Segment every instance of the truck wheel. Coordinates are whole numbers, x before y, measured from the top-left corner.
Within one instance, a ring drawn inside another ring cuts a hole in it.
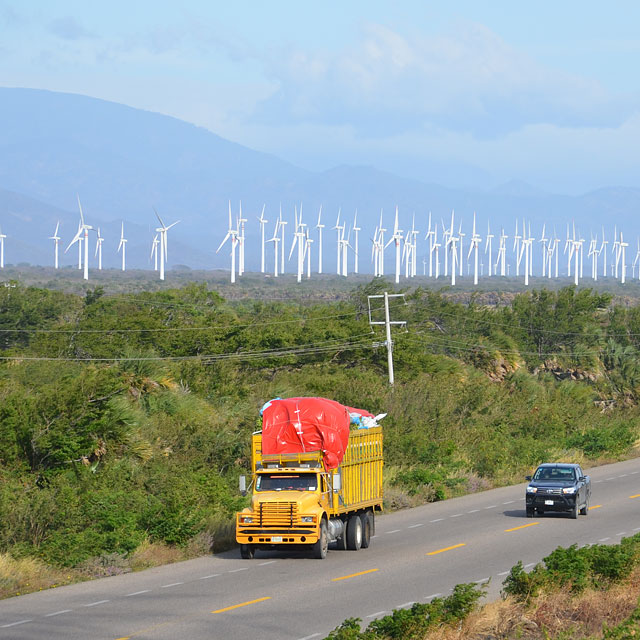
[[[320,526],[320,532],[319,537],[317,542],[312,545],[312,549],[314,558],[319,559],[325,559],[327,555],[328,547],[328,533],[326,520],[323,519]]]
[[[343,521],[343,528],[342,535],[336,539],[336,547],[338,550],[345,551],[348,549],[347,538],[348,521]]]
[[[527,505],[526,510],[526,517],[529,518],[533,518],[534,516],[534,507],[528,507]]]
[[[347,530],[347,544],[349,550],[360,550],[362,543],[362,521],[359,515],[354,515],[349,518]]]
[[[589,509],[589,504],[588,498],[584,505],[580,510],[580,514],[583,515],[588,515]]]
[[[240,547],[240,551],[242,559],[253,559],[255,555],[255,548],[249,545],[243,544]]]
[[[578,505],[576,500],[576,504],[573,507],[570,512],[570,517],[573,519],[577,519],[578,513]]]
[[[373,527],[373,515],[370,511],[366,511],[361,517],[362,525],[362,537],[361,548],[365,549],[370,546],[370,540]]]

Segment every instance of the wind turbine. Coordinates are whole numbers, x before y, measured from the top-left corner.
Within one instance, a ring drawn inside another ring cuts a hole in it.
[[[80,242],[81,238],[84,243],[84,271],[83,278],[88,281],[88,231],[93,228],[85,223],[81,205],[78,194],[77,196],[80,214],[80,224],[77,233],[65,251],[65,254],[75,242]]]
[[[452,211],[451,223],[451,227],[449,232],[447,241],[445,245],[445,251],[449,250],[451,253],[451,285],[455,287],[456,275],[456,262],[458,258],[457,251],[457,243],[459,239],[458,237],[453,235],[454,231],[454,212]]]
[[[462,232],[462,222],[460,219],[459,230],[458,234],[460,243],[459,250],[459,274],[461,278],[463,275],[463,238],[467,235]]]
[[[119,245],[117,251],[118,253],[122,248],[122,271],[124,272],[126,269],[126,246],[127,240],[124,236],[124,232],[123,221],[121,224],[121,236]]]
[[[400,244],[403,237],[402,232],[399,228],[398,223],[398,207],[396,206],[395,218],[393,235],[389,240],[385,248],[393,242],[395,243],[396,252],[395,269],[395,282],[399,283],[400,264],[401,256]]]
[[[607,257],[606,246],[608,242],[605,238],[604,225],[602,228],[602,242],[600,252],[604,251],[603,268],[603,277],[607,277]]]
[[[481,241],[481,237],[476,233],[476,215],[474,211],[472,233],[470,244],[467,259],[468,261],[473,251],[474,254],[474,285],[478,285],[478,248]]]
[[[621,268],[621,284],[624,284],[626,280],[626,248],[629,244],[623,241],[623,235],[621,230],[620,235],[620,244],[619,242],[621,259],[622,263]]]
[[[160,280],[165,280],[165,262],[168,257],[167,232],[170,228],[178,224],[181,221],[177,221],[168,226],[164,223],[157,212],[154,207],[154,212],[161,225],[160,227],[155,229],[156,232],[160,234]],[[230,221],[230,227],[231,225],[231,219]]]
[[[235,283],[236,279],[236,250],[238,243],[238,227],[233,228],[231,208],[231,204],[229,199],[228,221],[229,225],[227,233],[216,251],[218,253],[227,240],[231,237],[231,272],[230,279],[231,283]]]
[[[278,266],[280,257],[279,252],[279,248],[280,238],[278,234],[280,222],[280,218],[278,218],[275,225],[273,237],[266,242],[274,242],[274,277],[278,277]]]
[[[265,208],[266,205],[263,204],[262,211],[258,219],[260,224],[261,240],[261,273],[265,273],[265,224],[269,221],[264,218]]]
[[[519,235],[518,230],[518,221],[516,217],[516,225],[514,237],[514,245],[513,250],[517,257],[516,264],[516,276],[519,276],[519,271],[522,254],[520,246],[522,236]]]
[[[319,210],[318,221],[316,227],[318,230],[318,273],[322,274],[323,247],[322,244],[322,229],[326,226],[321,223],[322,204]]]
[[[342,249],[343,251],[342,237],[344,233],[344,222],[341,227],[340,222],[341,208],[339,208],[336,223],[332,230],[337,230],[337,275],[342,275]]]
[[[280,257],[281,261],[280,269],[280,273],[284,275],[285,267],[285,226],[289,223],[282,219],[282,208],[280,204],[279,219],[279,225],[281,232],[281,238],[280,245],[281,253]]]
[[[486,238],[487,241],[485,247],[485,256],[488,252],[488,277],[492,277],[492,240],[494,236],[490,231],[490,223],[488,219],[487,235]]]
[[[104,238],[101,236],[100,227],[98,227],[97,232],[97,239],[95,252],[94,257],[98,256],[98,270],[102,270],[102,246]]]
[[[498,258],[496,262],[495,268],[497,273],[498,262],[500,264],[500,274],[502,277],[506,276],[506,240],[508,237],[504,232],[504,228],[501,228],[501,233],[499,239]]]
[[[0,231],[0,268],[4,268],[4,240],[7,236]]]
[[[55,231],[53,236],[48,238],[54,240],[54,268],[57,269],[59,268],[59,262],[58,258],[59,248],[59,242],[61,238],[58,236],[59,224],[58,220]]]
[[[158,234],[156,234],[152,242],[152,246],[151,250],[150,259],[153,258],[154,260],[154,271],[158,271],[158,245],[159,243]]]
[[[633,271],[632,272],[632,277],[636,276],[635,275],[635,267],[640,257],[640,238],[638,238],[637,241],[637,252],[632,267]],[[640,267],[638,270],[638,279],[640,279]]]
[[[354,244],[355,245],[354,250],[355,257],[354,264],[354,273],[358,274],[359,270],[358,267],[359,259],[358,255],[359,249],[359,239],[358,234],[361,228],[357,226],[357,208],[354,215],[354,220],[352,230],[354,231],[354,235],[355,239]]]
[[[619,264],[621,255],[620,247],[620,243],[618,239],[617,226],[614,225],[614,241],[612,245],[612,252],[615,256],[615,278],[618,279],[619,268]]]
[[[383,222],[383,210],[381,209],[380,215],[380,219],[378,231],[378,239],[379,247],[378,256],[379,262],[378,275],[383,277],[384,273],[384,233],[388,230],[382,226]]]
[[[543,228],[541,237],[539,241],[542,245],[542,277],[545,277],[546,273],[547,259],[547,244],[549,240],[545,236],[546,224],[543,224]]]
[[[307,263],[307,279],[311,279],[311,245],[313,241],[310,237],[309,230],[307,227],[305,230],[305,239],[304,252],[303,259],[306,255]]]
[[[429,212],[428,225],[428,231],[425,237],[425,240],[428,240],[429,262],[429,277],[431,278],[433,275],[433,259],[434,241],[435,231],[437,231],[437,225],[435,225],[435,230],[432,230],[432,217],[431,212]]]
[[[239,206],[239,216],[237,219],[237,228],[239,232],[237,238],[239,247],[238,264],[238,276],[243,275],[245,270],[245,225],[246,219],[242,217],[242,211],[241,200]]]
[[[290,259],[297,244],[297,282],[300,283],[302,278],[304,255],[304,225],[298,219],[297,208],[294,208],[295,224],[295,228],[293,236],[293,240],[289,256],[289,261]]]

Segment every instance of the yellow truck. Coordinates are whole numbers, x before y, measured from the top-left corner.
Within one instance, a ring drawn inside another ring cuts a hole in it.
[[[236,539],[240,546],[242,559],[254,558],[256,549],[309,548],[316,559],[326,558],[329,544],[335,542],[339,549],[358,550],[369,546],[371,537],[375,532],[375,513],[382,510],[383,502],[382,480],[383,464],[383,439],[381,426],[349,431],[348,443],[342,461],[336,469],[325,470],[322,451],[272,454],[262,454],[262,432],[254,433],[252,441],[252,505],[236,515]],[[240,477],[240,490],[246,492],[246,478]]]

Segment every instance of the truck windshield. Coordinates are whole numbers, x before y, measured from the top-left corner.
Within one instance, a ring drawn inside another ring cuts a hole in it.
[[[541,480],[573,482],[575,481],[575,472],[573,468],[569,467],[539,467],[536,472],[533,479],[536,480]]]
[[[314,473],[302,473],[298,474],[286,473],[262,473],[258,475],[256,482],[256,491],[279,491],[284,490],[315,491],[317,488],[317,475]]]

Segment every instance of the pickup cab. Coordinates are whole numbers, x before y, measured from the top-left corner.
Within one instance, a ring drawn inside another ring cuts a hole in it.
[[[546,463],[540,465],[532,476],[525,476],[529,483],[526,488],[525,500],[526,516],[530,518],[537,512],[540,516],[546,512],[568,512],[571,518],[576,519],[578,514],[584,515],[588,514],[591,491],[591,484],[589,476],[585,476],[579,464],[561,463]]]

